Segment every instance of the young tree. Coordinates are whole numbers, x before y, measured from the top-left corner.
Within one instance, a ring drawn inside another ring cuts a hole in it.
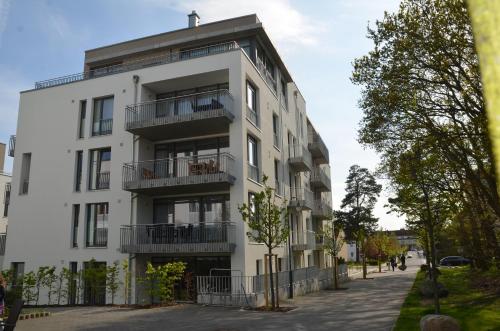
[[[138,280],[143,286],[147,295],[149,296],[151,306],[154,302],[154,298],[159,296],[159,292],[157,284],[158,280],[158,273],[155,267],[149,261],[146,266],[146,270],[145,271],[144,276],[140,277]]]
[[[271,294],[271,305],[274,310],[276,306],[274,287],[273,272],[272,263],[273,249],[281,245],[288,240],[289,232],[289,228],[286,219],[288,214],[286,201],[283,201],[281,206],[276,205],[275,190],[267,185],[268,176],[264,175],[263,180],[264,189],[260,192],[255,194],[253,201],[249,205],[245,204],[239,207],[239,211],[242,217],[243,221],[247,223],[251,231],[246,235],[257,242],[263,243],[267,248],[269,259],[268,258],[269,275]],[[278,286],[276,286],[276,294],[278,291]]]
[[[370,238],[371,242],[373,243],[377,250],[377,258],[379,273],[383,272],[382,271],[381,263],[381,259],[383,255],[387,254],[389,247],[390,243],[390,239],[386,232],[381,228],[378,231],[373,234]]]
[[[25,300],[28,305],[32,303],[35,300],[36,296],[35,285],[36,287],[36,276],[34,272],[30,271],[23,276],[22,284],[23,284],[22,290],[23,292],[22,294]]]
[[[167,303],[171,302],[174,298],[173,296],[175,283],[181,279],[184,273],[185,267],[186,269],[186,264],[182,262],[173,262],[158,266],[156,269],[158,285],[158,293],[161,303]]]
[[[129,269],[129,263],[127,259],[123,259],[121,266],[124,279],[124,289],[123,287],[124,293],[124,302],[125,304],[129,304],[129,297],[131,278],[131,273]]]
[[[53,266],[54,267],[49,267],[46,271],[46,273],[42,283],[43,283],[43,286],[47,288],[48,300],[48,305],[52,305],[52,295],[56,293],[55,290],[54,286],[57,280],[57,276],[55,272],[56,268]]]
[[[51,268],[47,266],[40,266],[35,275],[35,279],[36,297],[35,304],[38,305],[39,303],[40,294],[40,290],[46,283],[46,278],[48,271]]]
[[[344,240],[342,230],[342,223],[335,219],[326,225],[320,233],[323,237],[324,243],[324,248],[328,254],[332,257],[333,263],[333,271],[334,289],[337,290],[339,289],[338,273],[338,256],[344,244]]]
[[[113,306],[115,297],[121,283],[119,280],[119,265],[118,261],[115,261],[112,265],[107,267],[106,270],[106,283],[107,289],[109,293],[111,296],[111,303]]]

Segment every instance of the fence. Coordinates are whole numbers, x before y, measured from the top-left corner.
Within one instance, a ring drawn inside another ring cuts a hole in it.
[[[197,302],[201,304],[214,305],[237,306],[257,306],[261,305],[264,299],[265,285],[269,279],[267,275],[245,276],[235,275],[229,276],[196,276],[197,294]],[[331,285],[333,281],[333,268],[320,269],[316,267],[296,269],[291,272],[287,271],[283,271],[273,274],[273,282],[277,277],[280,297],[284,297],[289,288],[291,282],[294,289],[294,295],[302,295],[323,289]],[[347,265],[338,265],[338,277],[340,281],[346,281],[348,278]]]

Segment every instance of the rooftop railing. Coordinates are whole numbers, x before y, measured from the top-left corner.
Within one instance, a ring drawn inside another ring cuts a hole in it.
[[[217,44],[186,50],[165,55],[138,60],[116,65],[114,65],[65,76],[37,82],[35,84],[35,89],[41,89],[90,79],[130,71],[155,66],[192,59],[207,56],[228,52],[235,49],[239,49],[239,45],[234,41]]]

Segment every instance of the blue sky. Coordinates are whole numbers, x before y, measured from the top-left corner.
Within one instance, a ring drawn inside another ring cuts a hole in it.
[[[383,17],[384,10],[395,11],[400,0],[334,0],[312,1],[274,0],[185,0],[181,1],[157,0],[106,0],[65,1],[45,0],[0,0],[0,142],[7,142],[10,135],[15,133],[16,127],[19,91],[32,88],[35,81],[46,79],[82,71],[84,50],[126,40],[186,27],[187,23],[186,14],[194,9],[199,13],[202,23],[253,13],[257,13],[299,87],[307,102],[307,112],[329,148],[331,158],[334,208],[338,208],[340,201],[344,195],[344,184],[348,169],[353,163],[374,170],[379,159],[373,151],[364,149],[356,142],[356,133],[361,114],[357,104],[360,94],[359,88],[349,82],[353,59],[368,52],[372,46],[366,35],[367,25]],[[386,202],[387,193],[383,193],[375,211],[383,228],[396,229],[404,226],[404,220],[387,214],[383,206]],[[13,161],[8,156],[6,170],[10,170]]]

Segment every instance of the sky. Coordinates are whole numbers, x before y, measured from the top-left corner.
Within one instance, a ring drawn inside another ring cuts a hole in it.
[[[16,132],[17,113],[20,91],[33,88],[36,81],[57,77],[82,71],[85,50],[127,40],[187,27],[187,14],[195,9],[201,18],[201,24],[253,13],[257,14],[306,100],[308,115],[330,150],[330,160],[332,168],[333,209],[338,209],[345,192],[345,181],[350,166],[356,164],[375,171],[379,159],[373,151],[357,143],[357,132],[362,113],[358,106],[361,88],[350,83],[353,60],[365,54],[372,49],[372,42],[366,38],[367,26],[384,17],[384,11],[395,12],[400,0],[320,0],[316,1],[280,0],[142,0],[87,0],[83,1],[49,0],[0,0],[0,142],[7,143],[10,135]],[[404,219],[387,213],[386,205],[388,193],[383,191],[374,211],[384,229],[398,229],[404,226]],[[6,170],[11,171],[12,158],[6,157]]]

